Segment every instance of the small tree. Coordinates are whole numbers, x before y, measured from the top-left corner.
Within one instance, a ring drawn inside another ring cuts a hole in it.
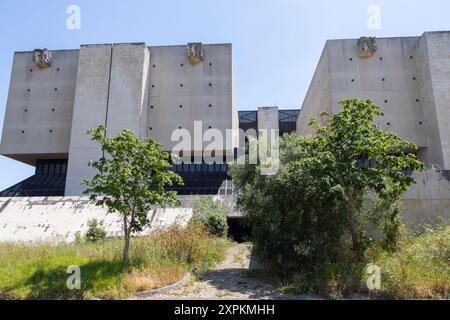
[[[107,205],[108,213],[117,212],[122,216],[123,222],[124,238],[123,263],[128,263],[130,239],[132,233],[142,231],[150,222],[147,214],[152,205],[164,206],[178,204],[175,191],[167,191],[164,187],[183,183],[182,178],[170,170],[169,155],[161,150],[161,146],[153,140],[148,138],[141,141],[131,130],[125,129],[115,137],[107,138],[105,134],[106,126],[100,126],[96,129],[88,130],[88,134],[92,135],[92,140],[100,143],[103,156],[98,160],[89,162],[89,165],[99,172],[90,180],[85,179],[82,183],[88,187],[85,193],[89,193],[91,199],[99,206]]]

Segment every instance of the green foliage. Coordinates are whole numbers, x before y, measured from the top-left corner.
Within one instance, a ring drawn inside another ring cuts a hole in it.
[[[229,209],[225,206],[219,201],[215,201],[212,197],[201,197],[196,203],[194,209],[193,216],[193,220],[200,222],[210,233],[222,237],[226,237],[228,232],[227,217],[229,213]]]
[[[106,239],[107,233],[104,227],[103,226],[103,221],[98,221],[96,218],[92,219],[87,222],[88,226],[88,229],[84,236],[85,240],[88,242],[94,243],[96,242],[103,241]]]
[[[123,265],[121,259],[122,254],[120,246],[122,239],[115,238],[96,243],[52,244],[43,243],[31,244],[0,243],[0,299],[108,299],[129,298],[134,292],[149,290],[172,284],[181,279],[186,272],[190,271],[198,275],[212,268],[215,264],[223,259],[228,243],[225,239],[213,237],[198,225],[191,225],[185,229],[175,225],[166,230],[162,230],[150,236],[133,238],[130,250],[130,264]],[[66,273],[67,266],[78,265],[81,271],[81,290],[69,290],[65,284],[70,275]]]
[[[394,208],[401,195],[414,181],[404,170],[423,170],[423,164],[409,151],[418,149],[415,145],[401,139],[394,133],[382,130],[376,124],[376,119],[384,114],[373,102],[354,99],[340,101],[343,110],[326,120],[323,126],[312,120],[311,124],[317,133],[311,137],[304,137],[293,134],[284,136],[280,141],[280,169],[276,174],[267,176],[261,173],[262,164],[233,164],[230,171],[237,196],[237,204],[252,227],[256,253],[284,277],[294,270],[316,270],[326,263],[334,263],[349,258],[362,259],[365,250],[373,243],[363,227],[371,210],[363,205],[373,198],[383,200],[384,211],[370,217],[375,228],[385,232],[386,241],[394,244],[398,227],[399,211]]]
[[[382,292],[388,297],[398,299],[450,299],[450,270],[449,266],[450,252],[450,227],[448,224],[440,226],[418,235],[410,235],[399,241],[396,252],[375,248],[368,253],[368,258],[381,268],[381,278]]]
[[[105,135],[106,127],[102,126],[89,130],[88,134],[92,135],[92,140],[100,143],[103,156],[98,160],[89,162],[89,165],[99,172],[90,180],[83,180],[83,184],[88,187],[85,193],[91,194],[91,200],[96,202],[98,206],[106,205],[108,212],[118,212],[122,217],[125,242],[123,258],[125,264],[128,260],[129,241],[132,233],[142,231],[150,222],[148,213],[152,205],[165,206],[171,204],[177,204],[176,193],[172,191],[166,191],[165,187],[175,184],[183,184],[182,179],[175,173],[169,170],[170,165],[168,161],[169,155],[161,150],[161,146],[151,139],[147,138],[141,141],[131,130],[125,129],[115,137],[109,138]]]

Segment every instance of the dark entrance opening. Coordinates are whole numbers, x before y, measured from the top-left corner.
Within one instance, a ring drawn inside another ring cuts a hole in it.
[[[240,217],[228,217],[227,221],[229,227],[228,236],[238,243],[242,243],[250,240],[251,228],[245,224],[243,222],[244,219]]]

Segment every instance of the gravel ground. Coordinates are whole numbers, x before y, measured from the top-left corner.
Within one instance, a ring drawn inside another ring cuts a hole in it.
[[[228,249],[225,260],[216,267],[216,269],[207,273],[200,278],[193,280],[187,285],[179,290],[164,294],[155,295],[146,299],[319,299],[319,297],[307,296],[288,296],[279,294],[276,290],[276,286],[273,280],[252,276],[248,273],[250,262],[251,250],[251,246],[247,244],[236,244]]]

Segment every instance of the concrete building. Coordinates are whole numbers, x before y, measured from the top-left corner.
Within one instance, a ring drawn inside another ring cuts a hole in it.
[[[224,160],[210,165],[203,162],[202,153],[209,142],[193,140],[183,151],[184,163],[175,165],[173,169],[185,179],[185,187],[176,188],[179,194],[228,194],[231,188],[227,174],[226,160],[233,160],[240,141],[229,132],[239,129],[239,123],[233,88],[232,44],[211,44],[191,43],[187,45],[163,46],[148,46],[143,43],[121,44],[82,45],[79,50],[38,50],[15,53],[0,149],[0,154],[37,167],[35,175],[1,192],[0,196],[80,196],[85,188],[80,185],[81,179],[93,177],[94,171],[87,166],[88,161],[101,157],[100,147],[85,132],[100,125],[107,125],[107,136],[114,136],[126,127],[142,137],[150,137],[161,143],[165,151],[171,151],[179,142],[171,134],[185,130],[192,135],[199,133],[201,138],[208,129],[218,129],[226,141],[213,151],[223,155]],[[246,123],[256,130],[274,125],[278,128],[278,112],[280,116],[281,128],[295,132],[295,122],[298,111],[287,111],[287,116],[276,108],[261,108],[259,112],[254,111],[254,120]]]
[[[403,138],[418,144],[417,156],[430,167],[435,164],[442,169],[450,169],[450,32],[426,32],[421,37],[369,38],[327,41],[318,65],[297,120],[297,133],[302,134],[312,134],[312,128],[307,124],[312,117],[317,118],[320,113],[327,111],[332,114],[340,110],[336,103],[341,99],[354,97],[372,100],[383,109],[386,116],[379,120],[382,127],[397,133]]]

